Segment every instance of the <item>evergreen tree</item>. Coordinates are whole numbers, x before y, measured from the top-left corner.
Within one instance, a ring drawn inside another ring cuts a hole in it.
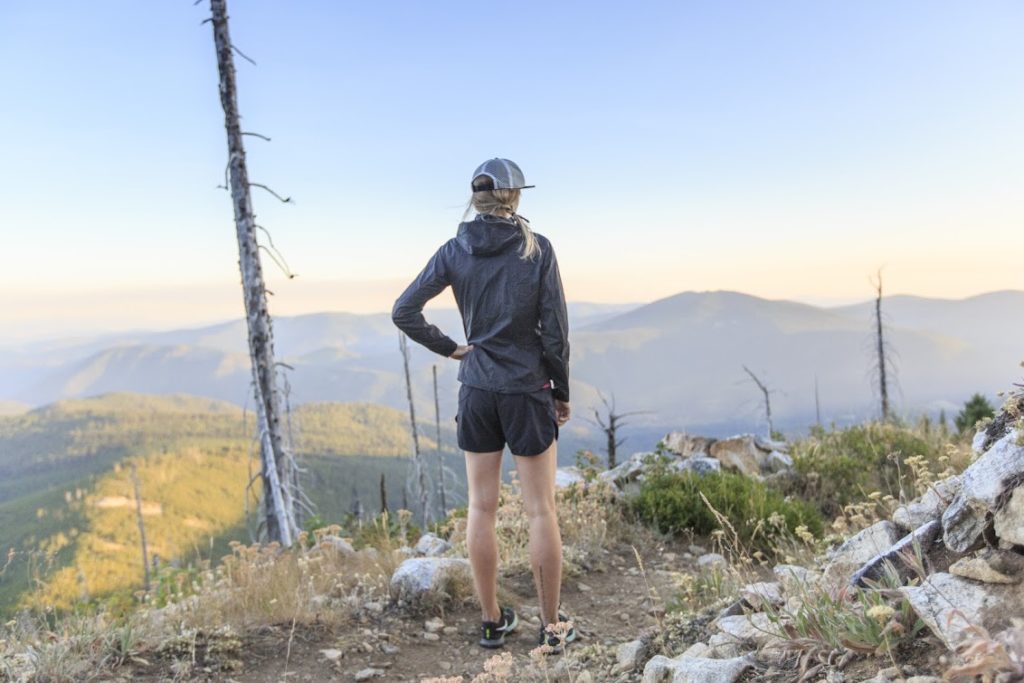
[[[995,412],[994,408],[986,398],[981,393],[976,393],[965,403],[964,407],[954,420],[957,429],[960,434],[964,434],[973,429],[978,421],[987,418],[993,417]]]

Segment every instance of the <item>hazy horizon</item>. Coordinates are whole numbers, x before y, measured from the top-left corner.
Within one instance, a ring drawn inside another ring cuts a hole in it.
[[[23,320],[16,324],[0,324],[0,343],[7,346],[50,340],[69,339],[109,334],[158,332],[209,326],[242,319],[241,287],[235,284],[230,286],[149,289],[121,293],[123,299],[110,303],[110,314],[97,316],[96,309],[83,309],[81,300],[101,296],[102,292],[77,292],[73,297],[65,293],[54,293],[45,303],[60,309],[60,313],[36,307],[37,317]],[[290,306],[279,307],[280,289],[270,301],[271,315],[283,317],[328,313],[364,315],[389,313],[391,306],[391,291],[397,282],[386,287],[378,282],[384,295],[368,306],[348,308],[330,306],[332,299],[329,295],[336,287],[367,290],[367,283],[313,283],[325,287],[319,295],[289,302]],[[770,297],[734,289],[678,290],[649,300],[606,301],[568,296],[569,305],[624,306],[639,307],[685,293],[730,292],[772,301],[789,301],[827,309],[862,303],[873,299],[870,295],[857,298],[831,299],[816,297]],[[913,292],[886,292],[885,297],[915,297],[934,300],[957,301],[1009,291],[1024,291],[1012,289],[1001,289],[974,293],[958,297],[935,297]],[[426,312],[455,309],[456,305],[449,289],[427,305]],[[151,309],[133,309],[146,303],[156,302],[161,308],[157,315],[149,315]],[[201,302],[206,314],[196,314],[196,301]],[[187,298],[180,297],[183,288],[189,294]],[[4,294],[0,294],[0,311],[3,304]],[[4,317],[0,312],[0,323]]]

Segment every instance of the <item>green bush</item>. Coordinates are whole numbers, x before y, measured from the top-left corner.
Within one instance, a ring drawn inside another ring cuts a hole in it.
[[[819,538],[823,528],[822,517],[813,506],[803,501],[787,499],[779,492],[766,486],[763,482],[738,474],[724,472],[701,475],[690,472],[665,473],[652,474],[642,484],[639,494],[631,500],[631,509],[642,521],[653,526],[663,533],[674,534],[689,530],[698,535],[709,535],[720,527],[712,512],[700,497],[701,492],[716,510],[728,519],[743,544],[770,551],[770,537],[780,526],[790,533],[802,525]],[[768,523],[773,517],[783,523]]]
[[[907,468],[903,462],[910,456],[923,456],[927,464],[938,466],[939,460],[945,453],[945,439],[938,430],[923,431],[888,422],[872,422],[843,429],[827,431],[814,429],[810,437],[793,445],[794,474],[782,485],[782,492],[810,502],[829,518],[839,515],[845,505],[865,500],[874,491],[900,499],[901,487],[908,487]]]

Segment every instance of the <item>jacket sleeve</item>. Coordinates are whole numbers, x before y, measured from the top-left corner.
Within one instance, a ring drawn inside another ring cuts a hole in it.
[[[554,384],[553,393],[556,399],[569,402],[569,357],[568,318],[564,293],[557,260],[549,243],[543,254],[539,307],[540,334],[544,366]]]
[[[392,311],[392,321],[410,338],[436,353],[448,357],[454,353],[458,346],[457,342],[446,335],[437,327],[427,323],[422,311],[426,303],[440,293],[450,284],[445,266],[442,247],[434,255],[421,272],[396,301]]]

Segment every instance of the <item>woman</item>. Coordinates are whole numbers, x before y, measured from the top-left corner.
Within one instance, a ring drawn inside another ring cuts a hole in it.
[[[519,623],[513,608],[499,606],[497,600],[497,540],[495,528],[500,486],[502,452],[506,444],[515,457],[525,510],[529,518],[529,553],[540,604],[541,620],[540,643],[558,647],[554,623],[569,620],[559,612],[562,562],[561,539],[556,515],[554,486],[558,430],[570,417],[568,374],[569,345],[566,306],[556,258],[549,240],[531,230],[529,222],[517,213],[521,190],[527,188],[521,169],[511,160],[496,158],[482,163],[473,174],[470,206],[478,212],[474,219],[460,224],[456,235],[436,252],[419,276],[396,301],[392,315],[395,324],[416,342],[441,355],[461,361],[457,427],[459,448],[464,449],[469,493],[467,548],[483,619],[481,647],[501,648],[506,637]],[[460,312],[468,345],[461,346],[425,320],[422,311],[424,304],[447,287],[451,285]],[[558,628],[565,643],[576,637],[570,623]]]

